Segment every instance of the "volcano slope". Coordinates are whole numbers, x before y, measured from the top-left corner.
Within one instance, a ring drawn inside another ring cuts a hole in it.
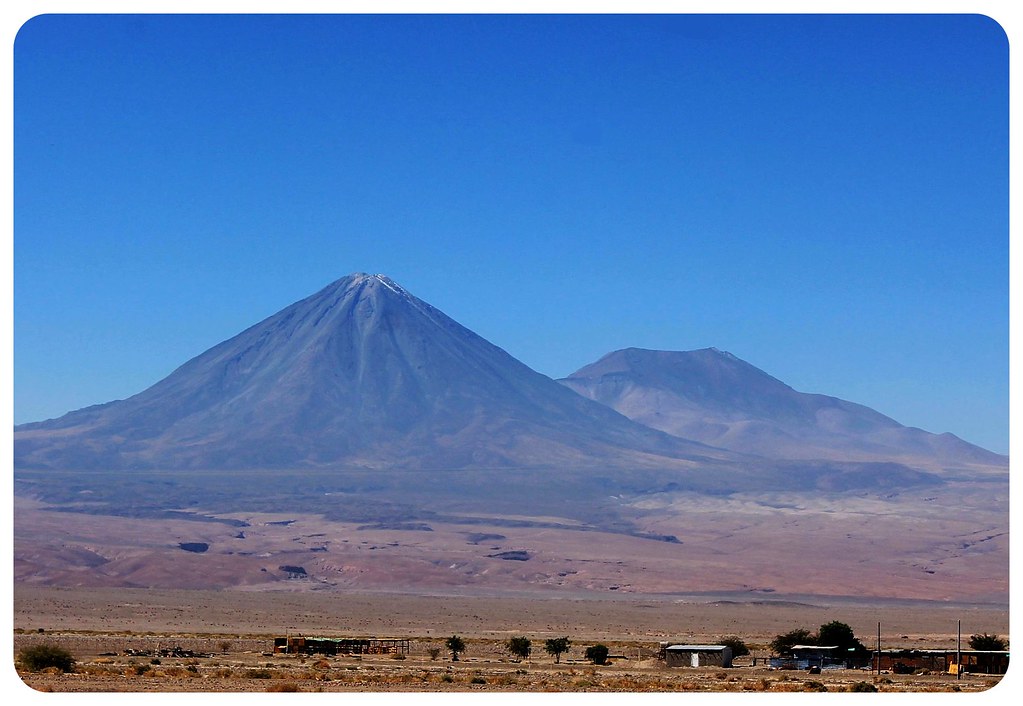
[[[645,425],[679,436],[735,451],[777,459],[819,459],[905,462],[918,467],[947,468],[972,468],[979,473],[1005,473],[1008,459],[966,442],[949,433],[935,434],[905,426],[866,406],[825,395],[801,393],[730,353],[713,348],[690,351],[661,351],[630,348],[613,352],[558,381],[586,397],[600,402]]]
[[[352,274],[196,357],[139,395],[15,428],[15,576],[20,584],[201,588],[378,589],[418,591],[661,592],[815,593],[999,601],[1007,596],[1007,468],[1000,458],[966,462],[892,454],[786,454],[775,458],[754,447],[729,449],[650,428],[531,370],[383,275]]]

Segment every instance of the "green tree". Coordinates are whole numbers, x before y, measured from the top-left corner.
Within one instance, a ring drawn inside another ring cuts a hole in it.
[[[585,657],[597,665],[606,665],[609,652],[609,648],[605,645],[601,644],[586,647]]]
[[[570,640],[566,637],[559,638],[554,638],[546,640],[544,649],[549,654],[553,655],[555,659],[555,663],[560,663],[560,655],[567,652],[570,646]]]
[[[849,625],[838,621],[832,621],[820,626],[817,635],[816,644],[823,646],[836,646],[842,651],[851,650],[862,652],[866,650],[865,646],[856,638],[852,629]]]
[[[65,649],[55,645],[45,643],[22,649],[19,653],[18,658],[24,668],[34,672],[53,667],[57,668],[64,672],[73,672],[75,664],[75,660],[71,653]]]
[[[446,647],[452,654],[452,661],[458,661],[458,655],[466,650],[466,646],[463,640],[458,635],[453,635],[447,639],[445,643]]]
[[[513,655],[517,657],[521,660],[529,657],[531,653],[531,642],[528,637],[514,637],[509,639],[506,644],[506,649]]]
[[[727,636],[719,639],[718,644],[730,647],[732,652],[732,656],[735,657],[742,656],[750,654],[750,650],[743,640],[736,636]],[[792,643],[796,645],[800,643]]]
[[[1004,651],[1008,648],[1008,644],[1007,640],[1000,638],[996,635],[990,635],[986,633],[972,635],[969,639],[969,645],[971,649],[985,651]]]
[[[799,628],[777,636],[771,641],[770,646],[774,653],[780,655],[789,653],[794,645],[810,645],[817,644],[817,636],[802,628]]]

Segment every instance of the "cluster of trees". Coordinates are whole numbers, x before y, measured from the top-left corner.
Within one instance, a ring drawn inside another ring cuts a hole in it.
[[[832,621],[823,625],[814,633],[802,628],[793,630],[775,637],[769,645],[775,654],[789,653],[794,645],[836,646],[841,649],[861,653],[869,650],[855,636],[850,626],[838,621]],[[974,650],[1003,651],[1008,650],[1008,641],[995,635],[984,634],[974,634],[969,639],[969,647]],[[740,655],[733,646],[733,655]],[[723,640],[720,644],[729,644]]]
[[[505,648],[510,654],[520,660],[529,658],[532,653],[532,641],[526,636],[515,636],[506,641]],[[567,636],[547,639],[544,643],[543,648],[546,653],[553,656],[555,663],[560,663],[561,654],[567,653],[571,646],[570,640]],[[601,643],[587,647],[584,656],[595,664],[601,665],[606,664],[609,653],[609,648]],[[447,639],[446,646],[452,655],[452,661],[458,661],[458,655],[466,651],[465,640],[455,635]]]
[[[774,654],[786,654],[796,645],[806,645],[835,646],[843,650],[848,650],[861,653],[868,650],[856,637],[850,625],[837,621],[832,621],[820,626],[815,634],[806,629],[799,628],[777,636],[771,641],[770,646]]]
[[[527,637],[521,636],[511,638],[507,641],[505,646],[509,653],[521,660],[529,657],[532,650],[532,641]],[[556,663],[560,663],[560,656],[569,650],[571,644],[568,637],[555,638],[547,639],[544,645],[544,650],[549,654],[553,656]]]
[[[990,635],[986,633],[972,635],[969,639],[969,645],[971,649],[981,651],[1004,651],[1008,649],[1008,641],[995,635]]]

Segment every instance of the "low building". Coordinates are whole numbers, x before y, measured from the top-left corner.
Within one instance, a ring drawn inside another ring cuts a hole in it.
[[[957,650],[896,649],[898,650],[882,650],[879,656],[875,651],[873,665],[876,669],[898,673],[909,673],[918,670],[955,673]],[[1009,660],[1009,651],[992,651],[962,650],[959,655],[963,673],[1006,674]]]
[[[694,645],[675,644],[664,647],[666,667],[700,667],[707,666],[732,667],[732,651],[730,647],[722,645]]]
[[[868,652],[855,653],[851,650],[844,650],[836,646],[794,645],[787,655],[770,658],[770,667],[782,669],[796,669],[803,670],[815,667],[822,669],[834,669],[863,668],[868,665],[872,655]]]
[[[350,654],[408,654],[410,650],[410,641],[406,639],[325,638],[296,636],[278,637],[274,639],[274,653],[283,654],[322,654],[327,655]]]

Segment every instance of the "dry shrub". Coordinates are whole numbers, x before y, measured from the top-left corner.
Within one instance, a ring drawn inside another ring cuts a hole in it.
[[[111,664],[110,665],[106,664],[99,665],[95,664],[91,664],[87,665],[80,665],[76,667],[76,672],[92,676],[103,676],[107,675],[120,674],[121,670]]]
[[[728,673],[724,671],[722,671],[715,673],[714,677],[720,680],[723,680],[728,678]]]
[[[872,684],[865,681],[858,681],[849,687],[849,692],[859,693],[876,692],[879,690]]]
[[[327,669],[330,667],[330,663],[324,659],[320,659],[311,666],[317,669]]]
[[[56,668],[60,673],[74,671],[76,660],[68,650],[53,644],[44,643],[22,649],[18,655],[18,660],[27,671],[44,671],[48,668]]]
[[[792,682],[787,681],[783,683],[780,682],[776,684],[776,690],[783,692],[796,692],[803,691],[803,687],[802,683]]]
[[[605,680],[606,687],[616,691],[640,691],[644,683],[639,679],[630,675],[625,676],[615,677]]]
[[[254,679],[271,679],[273,676],[269,670],[263,669],[248,669],[244,674],[245,678]]]
[[[235,675],[233,670],[226,667],[216,669],[213,673],[213,676],[220,678],[229,678]]]
[[[762,678],[754,685],[755,691],[767,691],[771,689],[772,685],[772,681],[766,678]]]
[[[298,684],[293,682],[285,682],[268,686],[265,692],[284,693],[291,693],[300,691]]]

